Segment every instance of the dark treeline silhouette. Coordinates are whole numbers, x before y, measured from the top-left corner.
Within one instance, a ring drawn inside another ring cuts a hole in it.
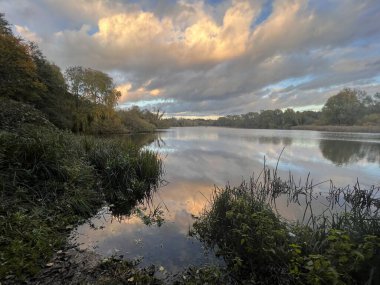
[[[271,110],[265,110],[258,112],[251,112],[239,115],[229,115],[213,120],[198,119],[194,120],[184,119],[170,119],[171,126],[221,126],[243,128],[274,129],[289,129],[293,127],[314,125],[321,126],[331,125],[344,126],[351,126],[355,125],[364,126],[380,126],[380,92],[370,96],[361,90],[345,88],[337,94],[328,99],[321,111],[295,111],[289,108],[284,111],[279,109]]]

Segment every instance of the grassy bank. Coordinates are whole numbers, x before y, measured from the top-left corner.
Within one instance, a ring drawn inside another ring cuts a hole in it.
[[[216,189],[209,206],[195,223],[193,233],[208,246],[214,249],[225,260],[226,268],[204,269],[202,271],[212,270],[205,278],[214,278],[215,284],[357,284],[380,284],[380,218],[378,213],[380,204],[378,196],[380,189],[375,187],[364,191],[358,184],[352,188],[337,188],[332,186],[323,201],[326,205],[322,215],[316,215],[313,206],[318,195],[310,184],[302,186],[296,185],[292,179],[284,181],[266,169],[260,179],[252,180],[237,187],[228,186],[223,189]],[[302,204],[305,209],[304,220],[297,223],[287,221],[276,213],[276,200],[280,197],[286,197],[289,204]],[[194,280],[205,277],[193,274],[188,277]]]
[[[11,283],[34,275],[46,265],[53,253],[64,245],[68,233],[73,226],[94,214],[105,201],[112,204],[115,212],[128,213],[135,204],[145,198],[157,184],[161,173],[161,163],[155,153],[140,150],[122,140],[79,136],[58,129],[48,121],[42,113],[28,105],[2,98],[0,105],[0,246],[0,279]]]
[[[347,126],[321,125],[322,126],[314,125],[304,125],[300,126],[294,126],[290,129],[295,130],[309,130],[318,131],[339,132],[352,132],[371,133],[380,133],[380,127],[376,126]]]

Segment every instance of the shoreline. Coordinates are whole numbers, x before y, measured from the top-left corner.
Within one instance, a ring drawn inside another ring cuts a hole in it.
[[[344,126],[328,125],[324,126],[308,125],[304,125],[302,126],[297,126],[291,127],[290,131],[291,130],[304,130],[317,131],[338,132],[347,132],[366,133],[380,133],[380,127],[372,126]]]
[[[273,129],[267,128],[244,128],[240,127],[222,126],[207,125],[203,126],[172,126],[169,128],[182,128],[205,127],[225,128],[234,129],[238,129],[261,130],[276,130],[274,131],[283,130],[290,130],[311,131],[330,132],[363,133],[367,133],[380,134],[380,127],[372,126],[336,126],[330,125],[322,126],[310,125],[294,126],[290,128],[277,128],[279,129],[271,128]]]

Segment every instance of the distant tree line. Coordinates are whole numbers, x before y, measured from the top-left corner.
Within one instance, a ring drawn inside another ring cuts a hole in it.
[[[58,66],[47,59],[35,43],[27,42],[13,34],[9,24],[0,12],[0,97],[27,103],[32,105],[46,114],[49,120],[61,129],[69,129],[75,132],[94,133],[140,132],[149,132],[159,128],[165,128],[171,126],[221,126],[245,128],[255,128],[288,129],[293,127],[309,125],[349,125],[380,126],[380,92],[370,96],[363,91],[354,89],[344,89],[334,96],[328,99],[321,111],[296,111],[290,108],[283,111],[279,109],[254,112],[238,115],[227,115],[216,120],[194,119],[164,119],[164,113],[159,110],[153,112],[146,110],[141,110],[135,106],[128,110],[117,110],[116,106],[121,94],[116,89],[111,77],[105,73],[94,69],[78,66],[68,67],[63,75]]]
[[[276,129],[289,129],[296,126],[319,125],[323,126],[326,125],[349,126],[357,125],[364,126],[380,126],[380,92],[370,96],[361,90],[345,88],[335,95],[329,98],[323,107],[321,111],[296,111],[290,108],[283,111],[279,109],[271,110],[265,110],[258,112],[251,112],[239,115],[229,115],[213,120],[197,119],[193,120],[185,119],[171,119],[169,123],[173,126],[221,126],[241,128]]]
[[[368,95],[365,91],[346,88],[334,96],[330,97],[322,109],[321,114],[322,115],[320,124],[331,125],[380,125],[380,92],[373,95]]]
[[[115,109],[121,94],[116,88],[111,77],[105,73],[94,69],[77,66],[67,68],[63,74],[58,66],[47,59],[35,43],[25,41],[21,38],[14,35],[4,15],[0,13],[0,98],[19,101],[30,104],[45,113],[50,121],[60,128],[71,130],[75,132],[94,133],[103,133],[151,131],[166,126],[162,119],[163,113],[141,110],[137,107],[127,110],[119,111]]]

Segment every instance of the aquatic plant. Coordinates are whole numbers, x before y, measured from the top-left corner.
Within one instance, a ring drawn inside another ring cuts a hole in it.
[[[162,173],[162,165],[161,160],[157,159],[156,153],[146,150],[142,151],[128,141],[117,138],[111,139],[103,138],[101,139],[89,138],[84,139],[86,154],[90,163],[99,177],[101,182],[102,191],[114,215],[128,215],[137,203],[149,198],[153,190],[157,188],[160,182],[160,178]]]
[[[0,280],[22,280],[37,273],[48,261],[54,251],[63,245],[70,229],[80,221],[93,215],[105,201],[112,202],[122,210],[122,206],[131,208],[140,200],[147,196],[157,183],[161,174],[161,163],[155,153],[141,150],[133,146],[114,139],[103,139],[92,137],[77,136],[69,132],[59,130],[48,122],[43,115],[32,107],[21,103],[11,102],[12,112],[1,109],[0,116],[3,120],[0,131]],[[26,112],[34,117],[25,118],[19,111]]]
[[[263,170],[256,179],[252,178],[236,187],[216,188],[209,205],[195,223],[192,233],[216,251],[226,262],[226,270],[232,279],[242,282],[250,282],[256,284],[376,284],[380,279],[380,258],[378,252],[380,248],[379,187],[373,186],[369,189],[362,189],[358,183],[352,187],[337,188],[330,182],[328,191],[321,197],[309,176],[304,184],[296,183],[290,174],[288,180],[284,180],[279,177],[276,169],[270,170],[265,165]],[[294,203],[304,206],[304,214],[302,219],[295,223],[284,219],[278,214],[276,200],[286,198],[288,204]],[[324,211],[320,214],[316,214],[314,207],[319,202],[324,203]]]

